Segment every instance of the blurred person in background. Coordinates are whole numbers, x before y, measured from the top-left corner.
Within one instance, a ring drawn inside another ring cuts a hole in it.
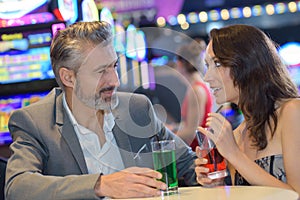
[[[199,125],[205,127],[205,124],[207,116],[212,110],[213,103],[211,93],[205,82],[204,82],[202,78],[205,70],[204,59],[204,55],[206,44],[204,40],[197,38],[197,39],[187,44],[180,46],[176,53],[177,59],[176,68],[181,74],[187,82],[187,90],[181,106],[181,120],[179,128],[175,133],[184,140],[194,151],[198,143],[196,137],[195,131]]]
[[[299,170],[300,160],[298,156],[300,152],[300,128],[299,124],[300,112],[300,101],[297,88],[289,76],[287,68],[283,63],[272,40],[262,31],[255,27],[247,25],[233,25],[210,31],[210,41],[207,48],[205,61],[208,67],[204,80],[209,83],[218,104],[229,102],[235,103],[241,110],[244,116],[244,121],[233,131],[230,123],[220,113],[210,113],[206,123],[212,132],[199,126],[199,130],[211,138],[215,143],[218,150],[226,159],[229,163],[232,181],[236,185],[253,185],[277,187],[294,190],[300,194],[300,175]],[[196,148],[196,152],[199,157],[195,162],[198,182],[203,185],[210,185],[214,182],[206,176],[208,169],[203,166],[208,160],[200,157],[200,149]]]

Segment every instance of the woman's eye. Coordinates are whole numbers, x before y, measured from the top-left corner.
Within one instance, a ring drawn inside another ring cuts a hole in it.
[[[222,64],[218,61],[214,61],[216,67],[220,67],[221,65]]]

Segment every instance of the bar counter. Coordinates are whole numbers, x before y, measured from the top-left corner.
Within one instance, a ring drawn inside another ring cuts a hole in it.
[[[225,186],[223,187],[208,188],[200,187],[189,187],[179,188],[179,193],[174,195],[157,197],[149,198],[141,198],[129,199],[132,200],[191,200],[195,199],[212,200],[284,200],[282,199],[289,200],[299,200],[299,195],[295,192],[291,190],[284,189],[271,187],[257,186]]]

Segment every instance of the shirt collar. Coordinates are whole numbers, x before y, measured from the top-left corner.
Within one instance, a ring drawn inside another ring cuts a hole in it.
[[[78,124],[78,123],[72,113],[71,110],[70,110],[66,100],[65,93],[63,93],[63,98],[62,96],[63,102],[63,106],[66,110],[68,116],[73,126],[77,126]]]
[[[85,134],[87,134],[91,132],[90,130],[86,128],[79,124],[78,123],[75,118],[70,109],[66,101],[65,93],[63,93],[63,105],[66,110],[68,116],[73,126],[76,127],[74,126],[80,127],[80,133]],[[115,124],[115,119],[112,113],[111,112],[109,113],[105,113],[104,116],[104,126],[103,128],[105,133],[112,131],[113,128]]]

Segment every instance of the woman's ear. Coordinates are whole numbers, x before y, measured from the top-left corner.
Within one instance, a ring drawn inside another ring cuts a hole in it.
[[[74,83],[75,75],[73,71],[68,69],[64,67],[63,67],[59,69],[59,75],[62,83],[67,87],[73,88],[74,87]]]

